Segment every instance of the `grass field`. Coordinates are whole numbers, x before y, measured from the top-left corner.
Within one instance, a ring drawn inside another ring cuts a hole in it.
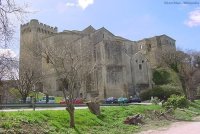
[[[67,134],[67,133],[71,134],[75,133],[86,134],[117,134],[115,133],[124,134],[131,134],[141,130],[141,126],[127,125],[123,123],[127,116],[131,116],[139,113],[145,116],[147,112],[155,110],[162,110],[161,106],[155,105],[146,106],[142,105],[136,105],[132,106],[127,106],[107,107],[101,108],[101,115],[98,117],[90,113],[88,109],[76,110],[75,115],[76,129],[70,129],[68,124],[69,118],[67,111],[43,111],[9,112],[0,112],[0,133],[4,132],[11,133],[30,133],[28,134],[37,133],[50,133],[54,134],[59,133]],[[191,120],[195,116],[199,115],[200,111],[200,101],[191,104],[190,108],[183,111],[179,110],[179,109],[175,111],[174,115],[179,119],[184,120]],[[155,125],[158,124],[163,124],[160,122],[168,122],[166,121],[155,121]],[[154,124],[151,120],[151,124],[149,127]],[[147,127],[148,125],[150,123],[147,123]]]

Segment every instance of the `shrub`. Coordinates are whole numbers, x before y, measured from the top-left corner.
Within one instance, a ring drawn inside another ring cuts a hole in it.
[[[151,96],[152,92],[151,94],[152,90],[150,89],[146,89],[146,90],[140,93],[140,97],[142,101],[149,100],[151,99]]]
[[[168,109],[169,108],[174,108],[172,109],[181,108],[188,108],[189,107],[189,103],[185,96],[173,95],[171,95],[169,99],[168,97],[167,103],[166,101],[163,106]]]
[[[143,100],[150,100],[152,96],[154,97],[158,97],[158,99],[163,100],[167,100],[170,96],[174,94],[177,95],[181,95],[181,92],[177,90],[176,91],[176,87],[170,86],[157,86],[152,89],[149,89],[145,91],[144,91],[140,94],[140,98]]]
[[[170,82],[170,73],[166,71],[168,70],[162,69],[156,69],[158,70],[154,70],[153,75],[153,81],[156,85],[160,85],[167,84]]]

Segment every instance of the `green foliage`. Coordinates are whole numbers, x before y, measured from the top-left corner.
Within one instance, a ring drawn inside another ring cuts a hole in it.
[[[164,69],[158,69],[154,71],[153,74],[153,80],[156,85],[160,85],[167,84],[170,82],[170,73]]]
[[[174,108],[172,109],[181,108],[188,108],[189,107],[189,103],[185,96],[172,95],[172,97],[171,95],[169,99],[168,97],[167,103],[166,101],[163,106],[166,108]]]
[[[160,106],[156,105],[147,105],[149,106],[141,105],[133,105],[129,106],[119,106],[105,107],[101,108],[101,116],[96,116],[90,113],[88,109],[75,110],[75,116],[76,128],[74,129],[69,128],[69,117],[68,113],[64,110],[58,111],[33,111],[11,112],[0,112],[0,127],[7,132],[18,133],[49,133],[54,134],[58,133],[71,134],[78,134],[76,133],[83,134],[87,133],[94,134],[103,134],[101,133],[110,134],[116,133],[127,134],[131,134],[138,131],[138,129],[141,127],[132,125],[127,125],[123,123],[127,116],[131,116],[139,113],[145,115],[149,112],[150,114],[154,110],[164,110]],[[188,109],[183,109],[187,111],[186,112],[179,109],[175,109],[175,117],[178,119],[187,120],[191,120],[195,116],[200,113],[200,101],[195,101],[190,104]],[[158,126],[158,121],[153,122],[153,121],[148,124],[152,125],[153,123]],[[164,120],[160,120],[159,124],[163,124]]]
[[[63,100],[63,97],[55,97],[55,103],[61,103],[59,102]]]
[[[14,88],[10,88],[9,91],[9,93],[17,99],[21,99],[21,95],[18,89]]]
[[[183,92],[181,83],[179,78],[176,72],[171,69],[167,68],[158,68],[154,70],[153,75],[153,80],[156,85],[153,89],[150,89],[145,91],[140,94],[141,99],[144,100],[150,100],[152,96],[154,97],[158,97],[158,99],[163,100],[167,100],[172,94],[181,95]]]
[[[176,63],[172,63],[169,65],[171,69],[173,69],[177,74],[179,71],[179,66],[177,62]]]
[[[101,110],[102,114],[100,116],[96,116],[90,113],[88,109],[84,109],[78,110],[75,111],[75,117],[76,129],[73,129],[69,128],[69,116],[67,112],[65,110],[61,111],[37,111],[15,112],[7,112],[1,115],[0,113],[0,120],[2,120],[7,123],[0,122],[0,128],[9,129],[23,129],[25,126],[29,132],[30,133],[34,133],[34,130],[37,130],[38,132],[45,133],[67,133],[72,134],[79,133],[83,134],[88,133],[98,134],[105,133],[122,133],[130,134],[136,131],[139,127],[137,126],[127,125],[123,123],[127,116],[131,116],[138,113],[143,114],[147,111],[155,110],[157,109],[161,109],[161,107],[159,106],[154,105],[146,106],[143,105],[139,106],[137,105],[133,105],[135,106],[121,106],[103,107]],[[14,126],[13,122],[18,122],[18,123],[20,127],[18,127]]]
[[[1,125],[2,128],[8,129],[12,127],[12,124],[9,122],[3,122]]]
[[[156,85],[167,85],[165,84],[175,86],[177,87],[178,85],[179,89],[183,90],[182,89],[182,87],[181,82],[178,75],[174,70],[167,68],[158,68],[154,70],[153,76],[153,80]]]
[[[157,86],[152,89],[149,89],[145,91],[140,94],[140,98],[143,100],[150,100],[152,96],[153,97],[158,97],[158,99],[162,100],[166,100],[173,94],[180,95],[181,93],[180,91],[175,89],[175,87],[171,86],[166,86],[162,85],[164,86]]]

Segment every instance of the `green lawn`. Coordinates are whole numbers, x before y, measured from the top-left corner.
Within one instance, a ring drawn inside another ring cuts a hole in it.
[[[0,131],[9,131],[9,133],[50,133],[54,134],[59,133],[67,134],[67,133],[71,134],[75,133],[86,134],[117,134],[115,133],[124,134],[131,134],[140,130],[140,126],[128,125],[122,123],[127,117],[135,114],[140,113],[144,115],[149,111],[156,110],[161,110],[162,108],[157,105],[146,106],[140,105],[135,105],[133,106],[125,106],[107,107],[101,108],[101,115],[98,117],[90,113],[88,109],[76,110],[75,115],[76,129],[69,129],[69,117],[67,111],[37,111],[15,112],[0,112]],[[179,110],[174,114],[180,119],[190,119],[194,116],[200,113],[200,102],[195,102],[197,103],[192,103],[191,107],[185,112]]]

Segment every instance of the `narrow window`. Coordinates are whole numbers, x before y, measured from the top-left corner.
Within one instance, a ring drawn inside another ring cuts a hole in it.
[[[142,70],[142,66],[143,65],[139,64],[139,69]]]
[[[93,55],[94,57],[95,62],[96,60],[96,47],[94,47]]]
[[[48,55],[47,54],[46,61],[48,63],[49,63],[49,59],[50,60]]]

